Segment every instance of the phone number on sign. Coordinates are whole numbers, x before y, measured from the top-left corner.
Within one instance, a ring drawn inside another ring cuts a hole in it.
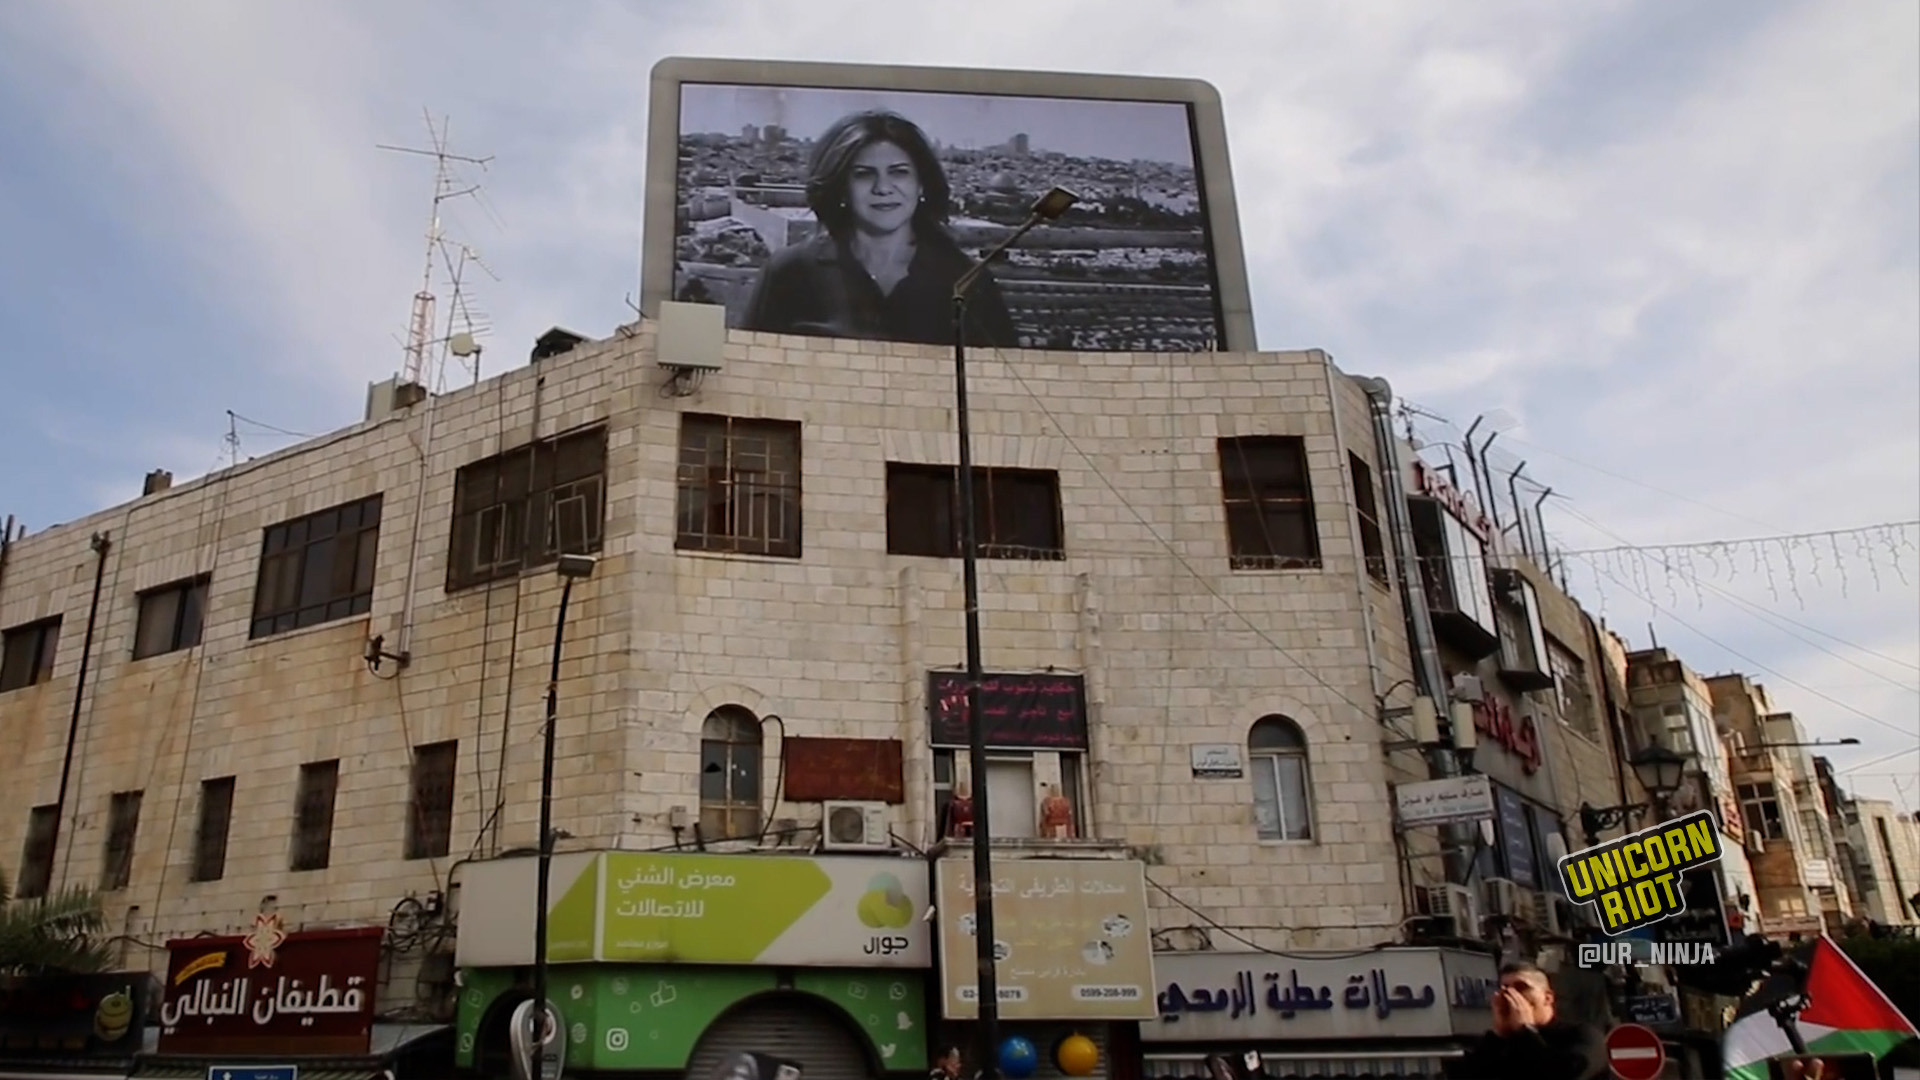
[[[1143,993],[1142,988],[1138,986],[1094,985],[1079,985],[1074,987],[1075,1000],[1120,1000],[1129,1001],[1142,999]]]

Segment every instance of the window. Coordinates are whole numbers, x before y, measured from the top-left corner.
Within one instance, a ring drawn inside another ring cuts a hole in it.
[[[710,841],[757,836],[761,829],[761,803],[760,790],[763,730],[754,715],[736,706],[724,706],[707,715],[701,733],[700,822],[701,838]]]
[[[35,899],[45,897],[50,887],[60,814],[58,805],[41,805],[33,808],[30,812],[27,834],[22,853],[20,867],[13,896],[17,899]]]
[[[324,870],[329,864],[331,840],[339,775],[338,759],[301,765],[296,796],[294,835],[290,869],[294,871]]]
[[[1321,562],[1304,442],[1300,437],[1264,436],[1219,439],[1217,444],[1230,552],[1230,566],[1234,569],[1279,569],[1318,568]]]
[[[210,577],[202,576],[140,593],[137,625],[133,656],[137,660],[200,645]]]
[[[265,532],[250,637],[255,639],[368,612],[371,603],[382,498],[377,495],[269,527]]]
[[[989,824],[989,835],[994,838],[1034,838],[1039,836],[1039,778],[1051,771],[1056,758],[1060,791],[1073,808],[1073,836],[1084,836],[1086,819],[1082,770],[1085,756],[1072,752],[991,750],[987,765]],[[965,752],[935,747],[933,755],[934,820],[939,838],[949,838],[950,831],[947,813],[955,791],[957,761]]]
[[[1561,719],[1577,730],[1597,738],[1599,731],[1598,718],[1588,681],[1584,662],[1556,641],[1548,643],[1548,656],[1557,689],[1557,701]]]
[[[675,545],[677,549],[777,556],[797,558],[801,555],[801,509],[800,426],[797,422],[741,419],[687,413],[682,420],[679,463]]]
[[[110,798],[108,822],[100,887],[102,891],[113,891],[125,888],[129,880],[143,794],[139,791],[113,793]]]
[[[1376,581],[1383,585],[1390,585],[1389,566],[1385,551],[1379,513],[1379,505],[1371,467],[1356,454],[1350,453],[1349,458],[1352,488],[1358,522],[1360,543],[1367,573]]]
[[[1011,559],[1064,559],[1062,514],[1058,473],[1052,470],[974,467],[975,533],[979,557]],[[958,470],[954,467],[888,462],[887,467],[887,526],[889,554],[949,558],[962,556],[962,545]]]
[[[406,858],[413,859],[444,857],[449,853],[458,741],[444,741],[415,748],[412,765],[410,806],[406,843]]]
[[[1785,839],[1785,828],[1774,786],[1771,782],[1742,783],[1737,786],[1745,829],[1771,840]]]
[[[561,553],[593,553],[601,550],[604,537],[604,494],[607,446],[606,428],[601,427],[540,441],[462,467],[456,474],[446,588],[452,590],[503,578],[555,562]]]
[[[62,619],[57,617],[21,625],[5,631],[0,641],[0,692],[23,688],[43,682],[51,676]]]
[[[1312,840],[1312,829],[1306,743],[1298,725],[1284,716],[1270,715],[1256,722],[1250,731],[1248,745],[1254,791],[1256,831],[1261,840]]]
[[[198,824],[196,831],[192,880],[196,882],[218,881],[223,877],[230,831],[236,778],[230,776],[202,781]]]

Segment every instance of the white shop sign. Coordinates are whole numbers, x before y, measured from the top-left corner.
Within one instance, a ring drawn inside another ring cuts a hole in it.
[[[1238,779],[1244,777],[1244,763],[1241,747],[1237,744],[1195,744],[1190,747],[1191,774],[1195,778],[1215,778]]]
[[[1495,803],[1490,779],[1485,773],[1399,784],[1394,789],[1398,822],[1403,826],[1427,826],[1486,820],[1493,816]]]
[[[1301,959],[1264,953],[1161,953],[1154,958],[1160,1019],[1140,1024],[1144,1042],[1241,1041],[1382,1038],[1441,1038],[1482,1032],[1491,1021],[1480,991],[1497,976],[1491,956],[1434,948],[1395,948],[1363,953],[1348,951],[1322,957],[1300,952]]]

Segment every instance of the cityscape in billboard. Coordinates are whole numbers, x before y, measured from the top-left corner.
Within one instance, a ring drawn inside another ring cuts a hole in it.
[[[1216,348],[1221,340],[1216,281],[1188,106],[1183,103],[688,83],[681,85],[673,270],[674,299],[724,305],[734,328],[805,335],[943,344],[953,341],[952,283],[1025,220],[1036,198],[1054,185],[1072,190],[1081,201],[1064,216],[1029,233],[969,292],[968,338],[974,345],[1086,351],[1186,352]]]

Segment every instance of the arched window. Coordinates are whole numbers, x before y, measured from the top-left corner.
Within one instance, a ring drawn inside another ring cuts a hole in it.
[[[703,839],[714,840],[757,836],[761,828],[761,777],[762,731],[760,722],[744,708],[728,705],[713,710],[704,721],[701,735],[700,826]]]
[[[1297,724],[1284,716],[1270,715],[1257,721],[1250,730],[1248,739],[1249,761],[1253,779],[1255,820],[1258,835],[1261,840],[1311,840],[1313,835],[1306,741]]]

